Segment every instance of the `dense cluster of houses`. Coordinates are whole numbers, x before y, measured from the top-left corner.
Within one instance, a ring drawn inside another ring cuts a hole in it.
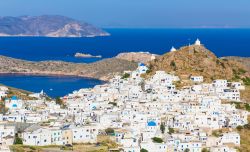
[[[0,115],[0,151],[8,149],[6,145],[13,144],[17,128],[6,125],[11,122],[29,124],[19,135],[23,141],[23,145],[34,145],[38,146],[53,145],[61,145],[79,143],[96,143],[98,135],[105,134],[105,129],[109,128],[113,129],[112,139],[119,145],[119,149],[125,152],[140,152],[141,149],[145,149],[151,152],[179,152],[183,151],[200,152],[206,147],[212,152],[236,152],[235,147],[240,146],[240,136],[237,132],[231,131],[225,132],[218,136],[213,136],[213,131],[218,129],[229,128],[233,129],[241,125],[247,124],[248,111],[236,109],[234,104],[223,104],[222,100],[241,102],[240,97],[240,90],[245,89],[241,83],[237,82],[229,82],[226,80],[216,80],[211,83],[203,83],[203,76],[191,76],[189,81],[193,81],[193,85],[177,89],[175,83],[180,81],[179,77],[167,73],[163,71],[157,71],[151,78],[145,79],[140,76],[149,70],[144,64],[139,64],[137,70],[133,71],[125,71],[127,77],[121,76],[116,76],[107,83],[103,85],[98,85],[93,88],[76,91],[62,98],[66,106],[63,108],[54,101],[47,101],[38,94],[34,95],[39,99],[35,100],[24,101],[15,97],[5,99],[5,105],[9,112]],[[0,88],[0,96],[4,95],[4,89]]]
[[[2,98],[6,97],[8,92],[8,88],[4,86],[0,86],[0,98]]]

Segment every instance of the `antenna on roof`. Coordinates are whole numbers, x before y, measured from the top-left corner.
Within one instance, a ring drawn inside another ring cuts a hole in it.
[[[189,53],[190,54],[191,54],[190,45],[190,41],[191,39],[190,38],[188,39],[189,43],[188,47]]]

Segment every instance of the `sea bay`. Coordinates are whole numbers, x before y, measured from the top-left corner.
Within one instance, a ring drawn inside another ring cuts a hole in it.
[[[77,77],[69,76],[46,76],[24,75],[8,74],[6,75],[0,75],[0,83],[17,88],[30,91],[33,92],[39,92],[43,90],[48,96],[53,97],[61,97],[68,94],[74,92],[72,91],[78,90],[82,88],[91,88],[95,86],[96,85],[104,83],[104,82],[99,80],[86,78]]]

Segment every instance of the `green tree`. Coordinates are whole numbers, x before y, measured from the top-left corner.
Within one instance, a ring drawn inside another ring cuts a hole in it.
[[[245,105],[245,109],[248,111],[250,111],[250,106],[247,102]]]
[[[183,151],[186,152],[190,152],[190,149],[187,148]]]
[[[242,127],[245,129],[250,130],[250,124],[248,124],[250,123],[246,124]]]
[[[105,129],[106,134],[111,135],[109,134],[114,134],[114,129],[110,128],[106,128],[108,129]]]
[[[175,132],[173,128],[168,128],[168,133],[171,134]]]
[[[163,135],[165,132],[165,127],[164,123],[161,123],[160,128],[160,129]]]
[[[240,125],[235,128],[239,131],[241,131],[243,128],[243,126],[240,126]]]
[[[171,61],[170,66],[174,68],[175,71],[177,67],[176,68],[176,63],[173,61]]]
[[[130,77],[130,74],[129,73],[125,73],[122,77],[122,79],[126,79]]]
[[[63,105],[63,102],[60,97],[57,97],[56,100],[56,104]]]
[[[208,152],[210,151],[206,148],[203,148],[201,152]]]
[[[147,152],[149,151],[143,148],[139,151],[142,152]]]
[[[154,141],[152,142],[158,143],[162,143],[163,141],[161,138],[155,137],[151,139]]]
[[[117,106],[117,103],[115,102],[110,102],[107,104],[112,104],[113,106]]]
[[[21,144],[22,146],[23,142],[22,139],[20,137],[19,138],[17,134],[15,137],[14,144]]]
[[[238,72],[241,74],[245,74],[247,71],[244,69],[240,69],[242,68],[238,69]]]
[[[248,77],[242,79],[245,85],[249,86],[250,84],[250,78]]]
[[[146,70],[147,75],[148,74],[152,72],[153,66],[150,62],[147,72]]]
[[[242,109],[240,103],[237,102],[233,102],[233,104],[234,104],[236,109]]]
[[[212,131],[212,135],[216,137],[219,137],[221,134],[221,132],[216,130],[214,131]]]

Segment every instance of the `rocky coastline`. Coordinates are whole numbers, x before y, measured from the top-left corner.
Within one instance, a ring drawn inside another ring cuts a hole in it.
[[[137,63],[125,60],[113,58],[107,59],[103,59],[103,60],[92,63],[87,64],[81,63],[75,63],[59,61],[46,61],[36,62],[17,59],[12,58],[3,56],[0,56],[0,74],[11,74],[34,75],[41,75],[49,76],[47,75],[68,76],[76,76],[80,77],[98,79],[104,81],[106,81],[112,77],[113,75],[121,73],[124,71],[131,70],[135,70],[137,66]]]

